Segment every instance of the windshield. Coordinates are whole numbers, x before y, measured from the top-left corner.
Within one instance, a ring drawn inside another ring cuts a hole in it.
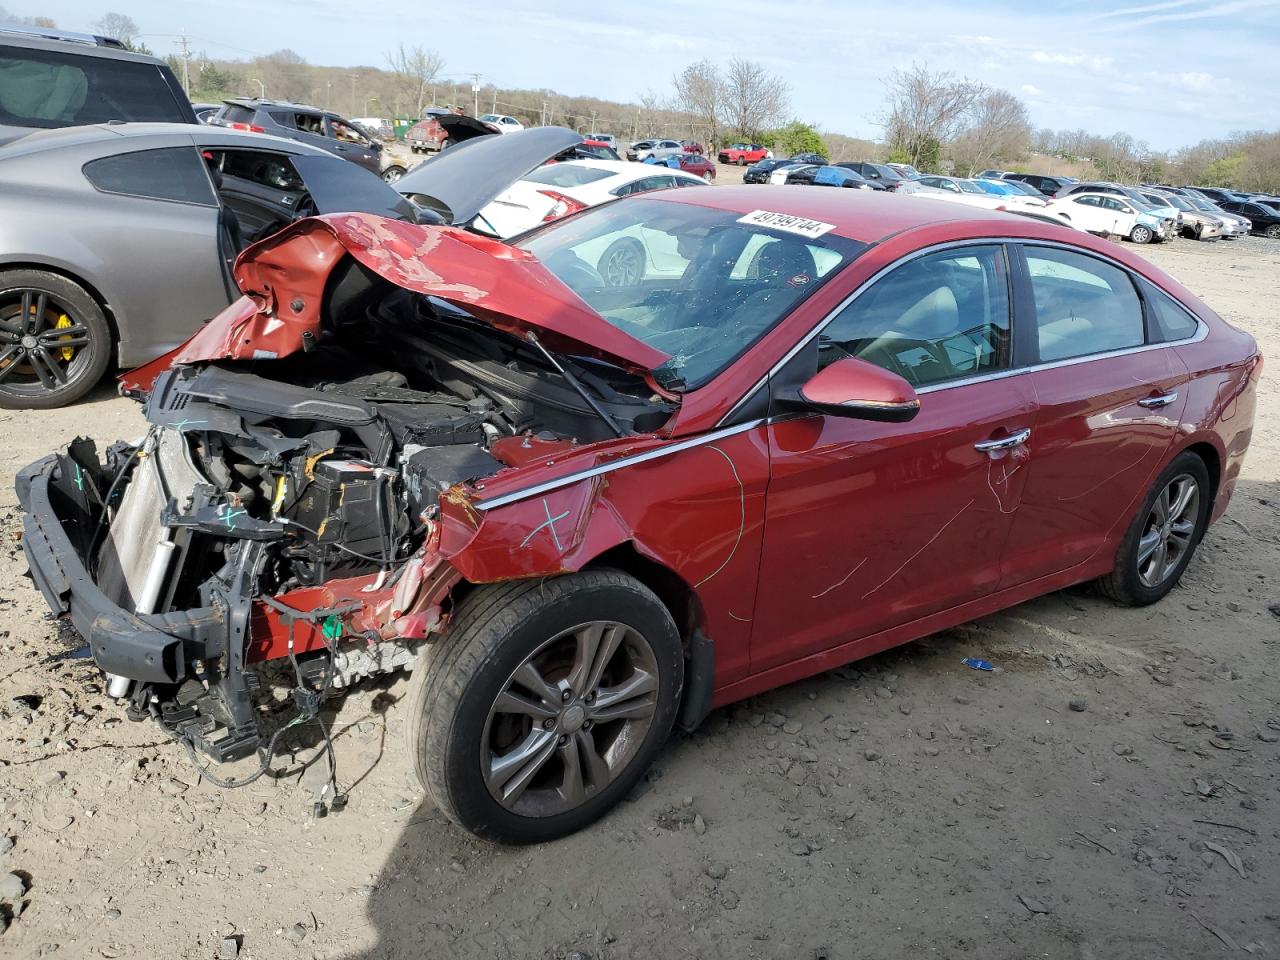
[[[966,180],[957,180],[952,182],[957,184],[962,192],[970,194],[982,194],[986,192],[978,186],[971,182]]]
[[[1013,191],[1001,185],[983,180],[979,180],[974,182],[977,187],[982,191],[989,194],[999,196],[1005,196],[1010,195]]]
[[[1002,181],[1002,184],[1014,191],[1040,199],[1044,199],[1044,195],[1033,187],[1026,183],[1021,181],[1007,180],[1009,181]]]
[[[616,171],[604,170],[598,168],[575,165],[571,163],[559,163],[546,166],[532,172],[523,178],[525,182],[567,188],[578,187],[616,175]]]
[[[787,230],[761,224],[774,216],[760,211],[749,215],[654,199],[630,198],[591,209],[527,237],[519,243],[615,327],[671,357],[657,372],[659,381],[673,389],[697,388],[719,373],[831,276],[867,246],[835,235],[828,224],[783,217]]]

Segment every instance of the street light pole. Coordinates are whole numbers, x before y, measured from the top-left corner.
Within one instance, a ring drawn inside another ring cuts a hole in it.
[[[260,99],[265,99],[265,85],[261,79],[255,78],[250,78],[251,82],[257,83],[260,88]]]
[[[478,95],[480,88],[480,76],[478,73],[472,75],[473,109],[473,116],[478,116]]]

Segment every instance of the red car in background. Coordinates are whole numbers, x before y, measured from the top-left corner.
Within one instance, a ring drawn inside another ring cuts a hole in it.
[[[413,667],[403,700],[412,766],[436,808],[481,837],[539,843],[584,827],[630,793],[675,727],[694,729],[710,710],[1086,580],[1127,606],[1158,602],[1179,582],[1208,524],[1226,513],[1249,445],[1262,360],[1255,343],[1154,265],[1116,245],[1055,224],[905,195],[745,187],[657,190],[599,205],[509,242],[357,212],[303,219],[242,252],[234,267],[243,296],[174,353],[123,379],[146,395],[147,438],[98,451],[84,439],[27,467],[17,477],[29,570],[56,615],[70,616],[132,717],[153,717],[190,750],[272,759],[254,696],[316,718],[323,696],[369,675]],[[621,244],[638,250],[634,271],[605,269]]]
[[[716,165],[699,153],[685,153],[679,159],[679,168],[684,171],[701,177],[708,182],[714,181],[716,174]]]
[[[428,108],[427,117],[411,126],[405,135],[405,141],[413,152],[438,152],[454,143],[480,135],[492,133],[501,134],[501,129],[494,125],[465,115],[460,109]]]
[[[772,151],[758,144],[735,143],[719,150],[717,156],[720,163],[745,166],[766,159],[772,158]]]
[[[690,140],[680,140],[683,152],[687,153],[704,154],[706,152],[701,142]]]

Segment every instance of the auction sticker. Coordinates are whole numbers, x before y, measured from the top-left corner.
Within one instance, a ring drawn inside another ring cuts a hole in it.
[[[811,238],[817,238],[834,229],[835,225],[792,215],[764,210],[756,210],[738,219],[739,223],[779,230]]]

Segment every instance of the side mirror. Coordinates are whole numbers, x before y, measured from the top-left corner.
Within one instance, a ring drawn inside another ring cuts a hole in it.
[[[919,413],[920,402],[914,389],[904,378],[869,362],[854,358],[844,358],[831,363],[804,384],[800,391],[801,398],[806,406],[830,415],[876,421],[899,423],[910,421]]]

